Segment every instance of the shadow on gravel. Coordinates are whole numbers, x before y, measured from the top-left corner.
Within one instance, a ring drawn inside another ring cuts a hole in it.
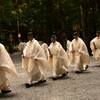
[[[62,80],[71,79],[71,77],[67,76],[60,76],[56,78],[58,79],[56,80]],[[49,79],[52,79],[52,77],[49,77]]]
[[[81,73],[77,73],[73,71],[70,72],[77,75],[84,74],[88,74],[93,73],[89,71],[85,71]]]
[[[40,83],[36,82],[38,83],[34,83],[32,84],[33,88],[35,86],[47,86],[48,85],[47,81],[46,83]]]
[[[94,66],[90,66],[93,67],[100,67],[100,65],[92,65]]]
[[[82,73],[79,74],[89,74],[93,72],[85,71]]]
[[[28,88],[35,87],[40,87],[47,86],[49,84],[47,82],[43,83],[37,83],[39,82],[35,83],[32,83],[32,86]],[[26,88],[25,84],[22,84],[22,86]]]
[[[10,94],[12,93],[4,94],[0,93],[0,99],[9,98],[13,97],[17,94]]]

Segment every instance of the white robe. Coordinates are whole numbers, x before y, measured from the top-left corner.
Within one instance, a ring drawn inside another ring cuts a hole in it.
[[[6,72],[10,74],[15,77],[19,76],[18,75],[14,65],[8,53],[2,44],[0,44],[0,89],[4,89],[4,90],[8,88],[8,86],[9,86],[11,85],[7,83],[9,83],[7,78],[6,77]]]
[[[70,46],[70,58],[71,63],[72,63],[76,64],[75,69],[75,71],[83,71],[84,69],[84,65],[83,67],[84,64],[88,65],[90,62],[89,54],[86,46],[84,42],[81,38],[76,39],[78,40],[74,39],[73,39]],[[76,53],[72,53],[71,51],[74,50],[75,52]],[[72,47],[72,45],[73,45],[73,46]]]
[[[68,40],[66,42],[66,48],[67,50],[66,51],[69,58],[69,50],[71,42]]]
[[[100,37],[97,37],[93,39],[90,43],[90,47],[92,51],[92,53],[95,59],[98,60],[98,61],[100,65]],[[95,45],[97,49],[95,52],[94,48],[95,49]]]
[[[53,77],[57,77],[57,76],[62,74],[66,72],[68,68],[68,66],[69,60],[65,51],[59,42],[54,42],[56,43],[51,43],[49,47],[49,49],[51,53],[53,56],[51,59],[49,56],[49,63],[51,68],[53,72]]]
[[[48,60],[48,45],[45,43],[44,43],[41,45],[44,51],[46,57]]]
[[[25,47],[27,44],[26,42],[20,42],[19,46],[18,47],[19,50],[22,51],[23,51]]]
[[[29,78],[29,82],[43,80],[45,80],[45,77],[43,73],[40,69],[40,67],[45,68],[43,69],[47,69],[48,66],[46,58],[44,52],[42,48],[38,42],[37,40],[33,39],[33,40],[28,42],[23,52],[23,54],[25,58],[22,59],[22,66],[24,70],[28,73]]]

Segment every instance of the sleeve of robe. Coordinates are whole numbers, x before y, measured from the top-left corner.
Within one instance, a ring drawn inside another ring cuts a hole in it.
[[[78,47],[79,48],[76,48],[77,53],[80,55],[81,55],[82,61],[87,64],[91,63],[90,62],[89,54],[86,46],[84,42],[80,39],[79,43],[80,41],[80,43]],[[71,51],[73,50],[72,46],[74,41],[72,41],[70,47],[70,61],[73,63],[75,62],[75,53],[72,53]]]
[[[71,63],[74,63],[75,61],[74,53],[70,52],[74,49],[72,49],[73,42],[72,44],[73,40],[70,44],[69,51],[69,58]]]
[[[16,69],[8,53],[2,44],[0,44],[0,67],[6,72],[7,72],[13,76],[16,77],[18,76]]]
[[[23,48],[23,43],[21,42],[18,47],[19,50],[21,51]]]
[[[95,40],[94,38],[91,42],[90,40],[90,47],[92,51],[92,53],[93,55],[95,51],[94,50],[95,46],[94,48],[93,41],[95,44],[94,40]]]
[[[70,43],[71,43],[68,39],[67,46],[68,51],[70,47]]]
[[[36,49],[35,53],[34,58],[37,62],[37,64],[41,67],[46,70],[48,70],[49,67],[47,66],[49,66],[47,62],[45,54],[42,48],[39,44],[40,43],[36,42]]]
[[[66,53],[62,46],[59,44],[59,48],[57,56],[61,61],[62,62],[62,66],[65,66],[67,68],[70,66],[68,65],[69,63],[70,62]]]
[[[82,59],[84,63],[89,64],[90,62],[89,54],[86,46],[84,42],[83,41],[80,45],[79,52],[81,55]]]

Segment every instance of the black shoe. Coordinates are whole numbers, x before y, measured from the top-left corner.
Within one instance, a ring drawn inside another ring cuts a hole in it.
[[[11,90],[2,90],[0,91],[4,94],[11,92]]]
[[[52,80],[54,80],[54,81],[58,79],[55,77],[53,77]]]
[[[66,76],[68,73],[68,71],[64,73],[63,72],[62,76]]]
[[[84,71],[86,71],[89,67],[87,64]]]
[[[28,88],[32,86],[32,84],[27,83],[25,84],[26,88]]]
[[[43,83],[47,81],[45,80],[42,80],[38,81],[38,83]]]
[[[80,71],[76,71],[77,75],[78,74],[82,73]]]

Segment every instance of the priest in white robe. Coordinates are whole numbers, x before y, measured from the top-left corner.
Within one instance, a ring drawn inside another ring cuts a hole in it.
[[[43,40],[43,44],[41,45],[43,49],[47,60],[48,60],[48,46]]]
[[[11,92],[10,83],[8,79],[6,74],[8,73],[15,77],[17,77],[17,72],[13,63],[10,57],[3,44],[0,43],[0,88],[2,93],[7,93]]]
[[[41,67],[45,69],[47,68],[45,67],[48,67],[47,61],[43,50],[39,43],[38,42],[38,41],[33,38],[33,33],[31,32],[29,32],[28,35],[29,42],[27,44],[23,52],[22,65],[23,69],[27,72],[28,76],[28,83],[24,84],[27,86],[25,87],[30,87],[32,86],[32,82],[34,81],[38,81],[40,83],[46,82],[46,78],[44,74],[40,68]]]
[[[86,71],[89,66],[88,65],[90,62],[89,54],[86,46],[83,40],[80,38],[79,37],[77,32],[74,32],[73,34],[73,38],[74,38],[71,43],[70,48],[70,59],[71,63],[74,63],[75,65],[75,71],[76,73],[80,73],[84,71],[85,69]],[[84,70],[84,63],[86,65]]]
[[[100,31],[98,31],[96,32],[96,36],[90,43],[90,47],[92,51],[92,53],[95,59],[98,60],[99,65],[100,67]]]
[[[49,49],[49,62],[51,69],[53,72],[53,78],[51,79],[56,80],[59,75],[66,76],[68,73],[68,66],[69,60],[65,51],[59,42],[56,41],[56,36],[54,35],[52,35],[51,39],[52,43],[50,45],[48,51]]]

